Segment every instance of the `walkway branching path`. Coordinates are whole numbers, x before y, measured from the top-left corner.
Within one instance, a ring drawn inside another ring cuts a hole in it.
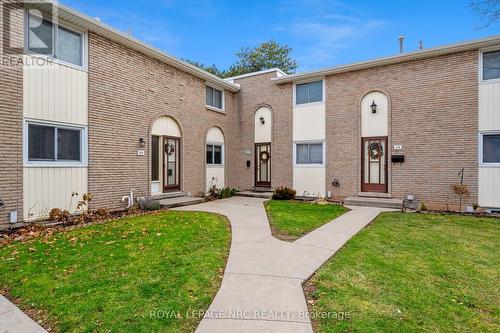
[[[353,236],[367,225],[380,213],[387,210],[378,208],[352,207],[350,211],[331,222],[324,225],[292,243],[277,240],[272,235],[263,203],[264,199],[236,197],[228,199],[210,202],[178,209],[184,210],[212,212],[227,216],[230,221],[232,229],[232,241],[230,253],[221,287],[211,305],[197,329],[199,333],[276,332],[312,332],[306,301],[303,293],[302,284],[325,262]]]

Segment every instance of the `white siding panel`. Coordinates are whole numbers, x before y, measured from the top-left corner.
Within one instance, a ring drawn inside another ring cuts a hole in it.
[[[88,125],[88,73],[84,71],[71,67],[53,63],[52,65],[36,66],[25,66],[23,78],[24,117],[52,121],[84,125]]]
[[[478,199],[480,207],[496,208],[500,208],[500,167],[479,167],[478,174],[479,178],[478,180],[479,188]]]
[[[297,196],[306,196],[305,192],[308,192],[307,196],[316,196],[319,194],[323,196],[325,195],[325,189],[326,169],[323,167],[294,167],[293,172],[293,186],[297,193]]]
[[[309,106],[305,105],[294,107],[293,114],[293,141],[310,140],[325,140],[325,104],[321,105],[313,105]]]
[[[255,143],[267,143],[272,141],[272,112],[269,108],[261,107],[256,111],[254,119],[254,128],[255,130],[254,135],[255,139]],[[262,124],[260,120],[261,117],[263,117],[265,121],[265,124]]]
[[[48,167],[46,168],[28,167],[24,169],[23,185],[24,207],[24,212],[23,216],[25,220],[31,220],[46,217],[52,208],[68,209],[71,212],[75,212],[77,203],[81,196],[88,191],[87,186],[88,173],[86,168],[68,168]],[[80,195],[71,199],[72,192],[76,192]]]
[[[208,142],[215,143],[219,143],[223,144],[224,142],[224,136],[221,130],[217,127],[213,127],[208,131],[206,141]]]
[[[362,101],[361,106],[362,137],[369,137],[388,136],[388,99],[383,93],[379,92],[371,92],[364,97]],[[377,112],[372,114],[371,106],[374,101],[377,106]]]
[[[211,186],[216,185],[216,188],[220,189],[224,187],[225,187],[225,171],[224,166],[216,166],[218,167],[207,166],[206,169],[206,191],[208,191],[209,190]],[[215,179],[212,181],[213,177]]]
[[[500,130],[500,81],[495,83],[484,83],[479,85],[479,131],[496,130]]]
[[[152,135],[166,136],[181,137],[181,131],[179,126],[173,118],[165,116],[157,119],[154,123],[152,129]]]

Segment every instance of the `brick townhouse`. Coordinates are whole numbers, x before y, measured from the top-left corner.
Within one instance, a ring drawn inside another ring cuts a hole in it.
[[[464,205],[477,204],[487,209],[500,209],[500,36],[398,54],[390,57],[302,73],[287,75],[277,68],[226,79],[221,79],[145,44],[79,12],[50,2],[25,5],[11,1],[2,1],[2,65],[0,69],[0,227],[45,217],[54,207],[76,211],[76,200],[71,193],[93,193],[92,208],[123,209],[126,205],[121,199],[133,189],[136,196],[160,197],[174,193],[202,196],[210,187],[273,188],[283,185],[293,187],[300,196],[324,196],[333,200],[357,197],[404,199],[410,194],[432,208],[453,208],[459,202],[451,187],[463,180],[470,191]],[[11,61],[17,57],[24,62]]]

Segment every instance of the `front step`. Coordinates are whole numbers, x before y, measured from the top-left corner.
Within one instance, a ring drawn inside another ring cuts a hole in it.
[[[255,192],[273,192],[274,190],[273,188],[269,187],[256,187],[252,188],[252,191]]]
[[[188,195],[186,192],[176,191],[178,192],[169,192],[165,193],[155,194],[151,196],[151,199],[155,200],[159,200],[171,198],[184,197]]]
[[[237,191],[236,196],[245,197],[262,198],[265,199],[271,199],[273,194],[273,192],[259,192],[247,191],[241,191],[243,192],[238,192]]]
[[[163,209],[167,209],[176,207],[180,207],[184,206],[193,205],[205,202],[205,198],[193,197],[183,196],[181,197],[176,197],[168,198],[160,200],[159,201],[160,204]]]
[[[385,208],[396,209],[401,210],[403,206],[403,200],[401,199],[382,198],[364,197],[349,197],[344,200],[344,205],[349,206],[361,206],[372,207]]]

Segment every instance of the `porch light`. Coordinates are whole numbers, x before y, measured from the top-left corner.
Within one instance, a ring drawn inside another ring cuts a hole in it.
[[[140,137],[142,138],[139,138],[139,144],[140,148],[144,148],[145,146],[145,142],[144,138]]]
[[[261,116],[260,118],[260,122],[263,126],[265,124],[265,120],[263,116]]]
[[[371,110],[374,115],[377,111],[377,105],[374,100],[373,101],[370,107],[371,107]]]

